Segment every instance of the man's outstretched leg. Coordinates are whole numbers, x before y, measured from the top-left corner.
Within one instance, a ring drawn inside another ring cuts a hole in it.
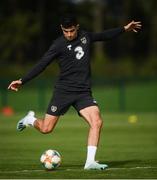
[[[102,125],[102,121],[99,110],[97,106],[91,106],[86,108],[85,108],[81,110],[80,109],[80,113],[88,123],[90,127],[89,132],[88,140],[87,155],[86,163],[85,164],[84,169],[89,170],[93,169],[98,170],[103,170],[107,168],[109,166],[105,164],[99,164],[99,163],[95,161],[95,157],[97,149],[98,143],[99,143],[100,133]]]
[[[59,118],[58,116],[54,116],[52,115],[46,114],[44,119],[42,120],[36,118],[35,115],[34,111],[29,111],[27,115],[17,123],[17,130],[20,131],[24,130],[27,126],[31,126],[35,128],[41,132],[42,133],[50,133],[52,131],[56,124]]]

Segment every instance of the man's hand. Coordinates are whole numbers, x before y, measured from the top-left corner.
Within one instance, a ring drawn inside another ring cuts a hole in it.
[[[125,31],[127,32],[132,31],[136,33],[140,30],[142,26],[140,21],[136,22],[135,21],[131,21],[130,23],[125,26],[124,27]]]
[[[15,80],[17,81],[12,81],[8,87],[8,89],[15,91],[18,91],[18,88],[22,85],[22,81],[20,80]]]

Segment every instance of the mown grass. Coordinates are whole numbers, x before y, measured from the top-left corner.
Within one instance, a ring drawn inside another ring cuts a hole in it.
[[[102,116],[104,120],[104,126],[102,131],[100,144],[98,149],[96,158],[101,162],[109,165],[108,169],[104,171],[84,171],[83,168],[86,156],[86,145],[88,129],[88,126],[83,119],[77,116],[77,114],[69,113],[60,119],[56,128],[51,134],[45,135],[41,134],[37,131],[31,128],[19,133],[16,130],[16,123],[25,114],[21,113],[17,113],[9,118],[0,114],[0,178],[7,179],[31,178],[34,179],[93,179],[116,178],[116,179],[123,178],[157,178],[157,158],[156,154],[157,150],[157,113],[140,113],[136,114],[138,121],[135,123],[129,123],[128,120],[130,113],[103,113]],[[40,164],[39,159],[42,152],[49,148],[58,150],[62,156],[62,166],[54,171],[45,171]],[[37,116],[42,117],[42,113],[37,113]]]

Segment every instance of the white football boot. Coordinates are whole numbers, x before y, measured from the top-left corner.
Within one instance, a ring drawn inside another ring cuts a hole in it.
[[[35,112],[33,111],[29,111],[27,115],[22,119],[19,121],[18,121],[17,125],[17,129],[18,131],[22,131],[24,129],[28,126],[32,126],[32,123],[37,119],[33,116],[35,116]]]
[[[86,163],[84,167],[85,170],[104,170],[109,167],[108,166],[107,164],[99,164],[98,162],[94,161],[90,163]]]

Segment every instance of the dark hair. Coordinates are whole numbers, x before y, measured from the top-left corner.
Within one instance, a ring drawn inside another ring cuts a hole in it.
[[[76,16],[73,14],[65,14],[65,15],[61,17],[60,22],[60,23],[64,28],[68,28],[72,26],[76,26],[78,24]]]

